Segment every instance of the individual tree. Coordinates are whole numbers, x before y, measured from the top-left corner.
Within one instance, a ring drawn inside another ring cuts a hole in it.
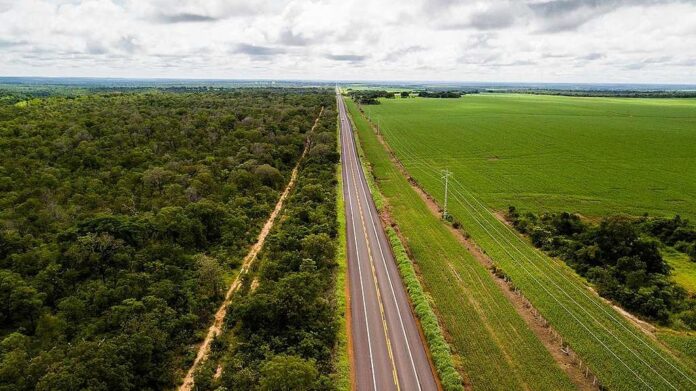
[[[317,388],[318,371],[314,362],[306,360],[296,356],[290,355],[277,355],[265,361],[261,366],[260,371],[261,376],[260,381],[260,390],[267,391],[297,391],[312,390]]]

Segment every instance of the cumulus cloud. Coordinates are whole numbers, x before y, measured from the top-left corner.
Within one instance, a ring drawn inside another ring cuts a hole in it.
[[[155,19],[163,23],[172,23],[195,22],[210,22],[218,20],[217,18],[210,16],[183,12],[185,13],[169,14],[161,14],[156,16]]]
[[[605,57],[605,55],[601,53],[596,52],[592,52],[578,57],[579,59],[592,61],[601,59]]]
[[[336,61],[351,62],[359,62],[363,61],[367,59],[367,56],[362,55],[348,54],[326,54],[325,57],[332,60]]]
[[[285,53],[285,49],[271,47],[259,46],[247,44],[238,44],[235,48],[234,52],[246,54],[252,56],[262,56],[262,57]]]
[[[93,0],[89,1],[57,0],[0,1],[0,75],[253,78],[387,79],[514,81],[617,82],[665,82],[696,83],[696,2],[687,0],[420,0],[409,1],[331,0],[178,0]]]

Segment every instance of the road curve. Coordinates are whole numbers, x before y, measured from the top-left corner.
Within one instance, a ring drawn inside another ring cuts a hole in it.
[[[337,103],[339,111],[342,150],[341,157],[347,231],[348,264],[354,377],[354,388],[358,390],[438,390],[437,384],[406,293],[399,275],[388,240],[384,231],[361,168],[350,124],[342,98],[337,93]]]

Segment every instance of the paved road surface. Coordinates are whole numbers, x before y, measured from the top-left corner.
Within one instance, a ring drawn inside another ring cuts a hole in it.
[[[353,356],[354,360],[355,386],[358,390],[437,390],[437,385],[404,288],[401,281],[390,247],[363,175],[343,100],[337,96],[341,127],[342,156],[345,208],[347,224],[348,260]]]

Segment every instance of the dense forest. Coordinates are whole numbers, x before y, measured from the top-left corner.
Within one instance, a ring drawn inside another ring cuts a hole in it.
[[[695,262],[696,228],[678,216],[671,219],[644,216],[640,218],[617,216],[608,217],[595,224],[585,222],[577,215],[569,213],[545,213],[540,216],[532,213],[521,213],[511,206],[506,217],[519,232],[528,235],[533,245],[553,256],[559,257],[594,284],[601,295],[618,303],[627,310],[658,323],[675,327],[696,330],[696,298],[688,295],[686,291],[669,278],[670,268],[660,254],[660,247],[668,246],[688,254]]]
[[[0,101],[0,390],[119,390],[172,388],[193,358],[192,344],[200,337],[224,291],[225,276],[230,276],[262,225],[299,158],[309,131],[322,106],[333,107],[335,98],[331,92],[307,89],[237,89],[221,91],[124,91],[17,99],[17,94]],[[327,281],[311,269],[324,270],[325,259],[314,255],[311,238],[303,241],[308,261],[301,262],[306,274],[278,284],[301,284],[323,290]],[[324,224],[317,224],[315,242],[325,246],[323,235],[333,235],[335,216],[318,208],[298,208],[297,218],[304,222],[321,218]],[[328,145],[316,145],[303,170],[323,173],[322,164],[335,162],[333,145],[326,134],[315,136]],[[332,197],[333,188],[323,187],[332,180],[321,177],[313,183],[304,182],[300,196],[313,200],[320,206]],[[234,309],[235,320],[245,319],[242,307]],[[259,292],[283,287],[264,283]],[[269,280],[284,273],[280,268],[274,275],[269,265]]]
[[[222,386],[230,390],[332,390],[335,383],[331,376],[335,371],[333,358],[339,323],[333,298],[336,261],[337,230],[336,201],[336,165],[340,159],[337,150],[337,114],[332,105],[325,110],[314,132],[310,136],[311,146],[306,157],[301,163],[298,181],[286,204],[279,221],[270,234],[260,256],[257,269],[247,279],[231,304],[226,322],[227,333],[215,341],[212,348],[218,360],[209,360],[196,375],[196,387],[200,390],[212,390]],[[223,373],[215,378],[218,364]]]
[[[349,89],[347,93],[354,101],[360,104],[379,104],[378,98],[384,98],[391,99],[395,98],[396,93],[384,90],[353,90]]]
[[[410,91],[394,92],[390,91],[369,89],[365,90],[356,90],[348,89],[347,94],[357,103],[367,105],[375,105],[380,103],[378,99],[381,98],[393,99],[397,95],[403,98],[407,98],[411,96]],[[477,89],[466,92],[457,90],[422,90],[415,93],[416,96],[426,98],[459,98],[468,93],[478,93]]]
[[[418,94],[419,97],[428,98],[459,98],[466,93],[459,91],[419,91]]]

